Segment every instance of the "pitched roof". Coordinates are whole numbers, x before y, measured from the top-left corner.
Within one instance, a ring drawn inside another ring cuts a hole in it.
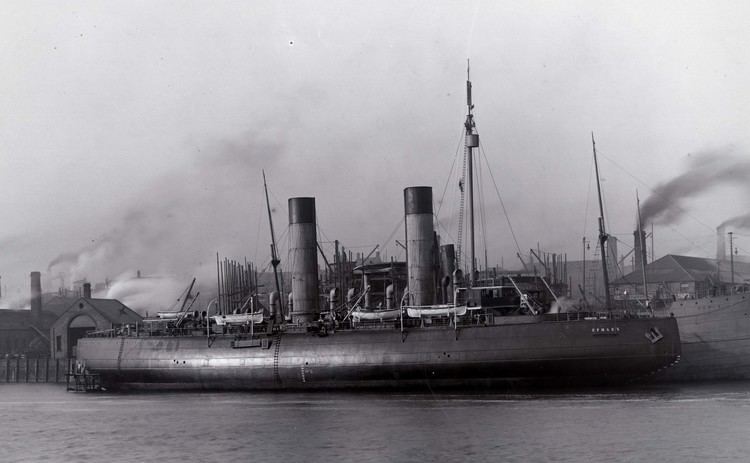
[[[646,265],[646,278],[648,283],[675,282],[703,281],[707,280],[714,281],[718,278],[725,283],[731,282],[731,275],[729,263],[712,259],[689,256],[673,255],[669,254]],[[642,269],[635,269],[634,271],[614,281],[613,285],[642,284]],[[750,281],[750,264],[739,262],[734,262],[734,273],[736,282]]]
[[[0,312],[0,330],[9,330],[28,329],[31,318],[31,310],[22,310],[2,309]]]
[[[56,318],[69,308],[71,304],[79,299],[79,296],[71,297],[54,294],[45,294],[43,297],[43,312],[49,312],[54,314]]]
[[[116,299],[102,299],[92,298],[88,299],[80,297],[67,307],[66,312],[80,303],[87,303],[103,316],[109,321],[114,324],[130,324],[142,321],[142,317],[131,309],[126,306]]]

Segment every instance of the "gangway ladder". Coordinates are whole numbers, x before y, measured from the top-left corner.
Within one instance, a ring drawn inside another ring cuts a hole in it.
[[[273,369],[274,379],[277,384],[281,384],[281,380],[279,372],[280,343],[282,335],[282,331],[278,331],[275,337],[275,341],[274,342],[275,346],[274,351],[274,360]]]
[[[467,148],[464,149],[463,165],[462,176],[459,183],[460,195],[459,214],[457,238],[457,246],[455,259],[456,259],[455,267],[458,269],[462,268],[461,258],[462,250],[462,244],[463,226],[465,203],[465,182],[466,170],[467,156],[466,152]]]

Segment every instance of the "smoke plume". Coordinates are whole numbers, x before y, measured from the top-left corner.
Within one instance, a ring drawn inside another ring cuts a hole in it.
[[[224,143],[215,147],[213,155],[202,155],[195,159],[190,159],[170,173],[162,176],[151,186],[137,195],[131,203],[115,211],[105,232],[76,251],[62,253],[49,262],[49,271],[55,275],[64,275],[67,283],[85,279],[96,282],[115,278],[105,297],[117,298],[130,307],[142,313],[166,309],[165,304],[176,298],[195,275],[206,288],[214,289],[216,283],[215,266],[216,252],[235,257],[247,256],[255,242],[253,238],[258,229],[256,207],[262,197],[261,167],[274,167],[282,155],[281,146],[259,142],[251,137],[243,143]],[[138,269],[146,276],[161,275],[157,278],[133,279]]]
[[[131,275],[125,275],[116,279],[114,283],[103,296],[109,299],[116,299],[143,315],[154,316],[157,311],[176,311],[180,307],[177,300],[186,288],[185,281],[181,281],[173,277],[158,277],[135,278]]]
[[[672,223],[679,219],[684,212],[683,202],[719,185],[733,184],[747,185],[750,177],[750,160],[741,158],[725,151],[704,152],[697,155],[690,161],[687,171],[668,181],[657,186],[650,197],[644,201],[641,207],[642,223],[654,222],[664,224]]]
[[[746,229],[750,228],[750,213],[738,216],[728,219],[721,224],[718,228],[724,229],[728,227],[732,227],[742,229]]]
[[[579,308],[574,300],[563,296],[554,301],[550,307],[549,314],[569,313],[578,312]]]

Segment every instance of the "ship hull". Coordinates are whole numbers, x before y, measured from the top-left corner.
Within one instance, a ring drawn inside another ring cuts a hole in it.
[[[673,367],[654,376],[654,380],[660,382],[708,381],[723,380],[750,380],[750,294],[737,294],[735,295],[696,299],[678,300],[657,311],[657,315],[677,318],[680,333],[682,353],[680,362]]]
[[[314,333],[276,333],[268,336],[261,347],[232,348],[232,337],[205,338],[200,336],[89,338],[78,340],[78,359],[90,372],[99,374],[103,385],[110,388],[183,389],[282,389],[381,388],[526,385],[554,387],[583,384],[596,385],[619,384],[651,374],[674,363],[680,355],[679,333],[674,319],[593,320],[517,323],[487,326],[418,328],[404,331],[389,329],[340,331],[324,336]],[[664,336],[655,341],[647,336],[655,330]]]

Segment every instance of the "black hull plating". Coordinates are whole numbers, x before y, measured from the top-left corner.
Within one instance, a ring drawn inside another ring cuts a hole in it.
[[[198,336],[158,337],[86,338],[79,340],[78,358],[92,372],[100,374],[104,385],[111,388],[246,389],[278,389],[381,388],[525,385],[548,386],[621,384],[653,373],[672,364],[680,357],[680,340],[675,319],[594,320],[518,323],[505,325],[414,329],[404,333],[393,329],[338,331],[327,336],[307,333],[282,333],[269,336],[268,347],[231,348],[231,337],[208,338]],[[664,337],[655,342],[647,336],[655,327]]]

